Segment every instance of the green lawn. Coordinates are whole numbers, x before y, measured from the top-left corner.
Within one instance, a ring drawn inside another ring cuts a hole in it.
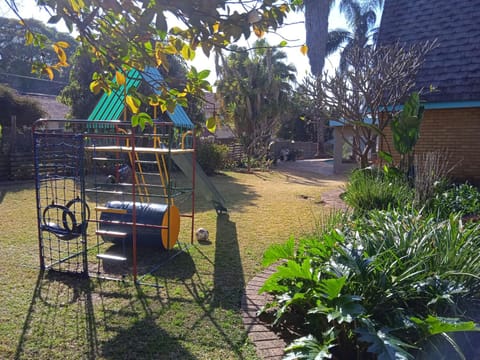
[[[246,282],[262,269],[260,263],[263,252],[269,244],[283,242],[291,235],[296,236],[313,231],[325,208],[321,203],[321,192],[340,186],[341,181],[332,178],[320,180],[308,174],[263,173],[249,174],[229,172],[212,178],[228,203],[229,215],[217,217],[215,211],[199,199],[196,215],[196,227],[206,227],[210,232],[211,244],[203,245],[196,243],[163,265],[150,279],[161,287],[136,286],[129,282],[103,281],[50,272],[42,274],[39,269],[34,182],[21,184],[1,183],[0,189],[0,359],[256,359],[255,349],[246,336],[240,314],[240,300]],[[187,229],[183,226],[180,240],[186,239]]]

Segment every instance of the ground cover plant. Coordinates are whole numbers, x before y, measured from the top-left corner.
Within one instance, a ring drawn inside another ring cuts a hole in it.
[[[38,271],[38,250],[34,183],[0,183],[0,358],[7,359],[257,359],[254,347],[247,338],[240,314],[240,300],[246,283],[261,270],[261,255],[270,244],[281,242],[290,235],[301,236],[314,230],[316,221],[325,208],[322,202],[322,191],[339,187],[343,183],[333,178],[321,179],[310,174],[271,172],[249,174],[228,172],[211,178],[226,200],[229,210],[228,216],[217,217],[214,209],[199,198],[197,202],[196,225],[209,229],[211,243],[194,245],[164,265],[152,278],[160,287],[137,287],[129,283],[85,279],[50,272],[42,273]],[[182,240],[185,231],[182,227]]]
[[[477,354],[471,333],[478,331],[479,292],[480,288],[478,247],[480,243],[480,225],[477,221],[480,210],[480,194],[477,188],[467,184],[449,185],[445,178],[437,178],[430,194],[422,203],[418,202],[416,183],[394,168],[386,166],[382,169],[364,169],[356,171],[350,176],[343,199],[353,208],[352,214],[326,223],[330,225],[313,235],[296,240],[292,237],[283,245],[274,244],[264,253],[264,266],[277,264],[277,271],[265,283],[261,291],[274,295],[274,300],[265,307],[264,312],[278,329],[285,329],[294,339],[286,349],[286,359],[427,359],[434,358],[463,359],[474,358]]]
[[[304,335],[289,345],[287,358],[324,359],[416,359],[433,339],[438,342],[438,355],[453,346],[460,352],[460,346],[456,344],[449,332],[477,330],[475,323],[465,314],[478,303],[480,255],[477,250],[480,243],[480,225],[476,223],[463,223],[459,215],[453,215],[445,221],[439,221],[435,216],[393,211],[372,211],[368,217],[359,217],[341,230],[324,233],[322,237],[308,237],[300,239],[296,245],[292,237],[284,246],[272,245],[264,257],[264,266],[280,260],[285,261],[260,290],[275,294],[275,301],[269,305],[274,309],[275,323],[280,324],[293,313],[304,322],[296,330]],[[441,335],[447,343],[442,343],[436,335]]]

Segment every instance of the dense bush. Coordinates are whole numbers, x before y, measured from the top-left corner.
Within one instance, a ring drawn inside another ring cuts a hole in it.
[[[211,143],[206,142],[200,144],[197,149],[197,159],[200,165],[204,171],[207,175],[213,175],[215,172],[224,168],[226,163],[228,152],[228,148],[226,145],[222,145]]]
[[[417,359],[422,357],[422,350],[433,340],[440,356],[446,348],[461,350],[447,333],[476,329],[472,321],[461,321],[457,318],[471,309],[480,288],[480,283],[477,277],[480,271],[480,225],[472,223],[463,224],[458,215],[441,222],[434,215],[424,216],[415,213],[403,214],[399,212],[371,211],[368,218],[358,218],[340,231],[332,231],[322,236],[302,239],[296,244],[292,238],[284,245],[274,245],[264,254],[264,266],[283,259],[276,272],[265,283],[261,291],[274,294],[274,300],[269,306],[278,325],[286,319],[294,317],[297,321],[296,333],[302,335],[287,348],[287,359],[367,359]]]
[[[351,175],[347,184],[345,193],[343,198],[346,203],[352,207],[357,214],[363,214],[370,210],[376,209],[385,210],[391,208],[405,207],[412,203],[414,195],[413,191],[404,177],[400,174],[392,170],[388,171],[373,169],[364,169],[354,171]]]
[[[480,215],[480,193],[477,188],[469,184],[462,184],[458,185],[455,185],[443,191],[438,192],[431,200],[429,207],[431,211],[436,213],[443,218],[448,218],[453,213],[459,213],[465,216],[472,215]]]
[[[5,126],[10,126],[12,116],[15,115],[17,119],[16,121],[17,127],[28,126],[32,125],[38,119],[45,115],[45,113],[41,108],[38,102],[30,99],[18,96],[14,90],[4,85],[0,85],[0,107],[2,110],[2,115],[0,118],[0,125]]]

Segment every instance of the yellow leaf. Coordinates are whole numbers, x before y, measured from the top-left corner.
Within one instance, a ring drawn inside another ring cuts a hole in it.
[[[287,13],[289,11],[289,7],[285,4],[282,4],[279,8],[279,10],[283,13]]]
[[[125,101],[127,105],[131,111],[131,112],[135,114],[138,113],[139,109],[139,108],[135,102],[134,98],[132,96],[128,95],[127,95],[125,99]]]
[[[305,44],[300,47],[300,51],[304,56],[307,55],[308,51],[308,46]]]
[[[69,0],[69,2],[71,6],[73,11],[77,13],[80,11],[80,6],[76,0]]]
[[[60,47],[56,44],[54,44],[52,45],[54,50],[57,54],[59,61],[59,62],[63,64],[66,63],[67,59],[67,57],[65,51]]]
[[[43,70],[43,72],[47,74],[50,80],[53,80],[54,76],[54,74],[52,68],[50,66],[46,66]]]
[[[185,44],[182,48],[181,54],[182,52],[182,57],[187,60],[193,60],[195,57],[195,51],[189,46]]]
[[[217,20],[217,22],[215,22],[212,26],[213,33],[217,33],[219,30],[220,24]]]
[[[25,44],[28,45],[32,44],[34,39],[33,35],[28,29],[25,33]]]
[[[149,105],[152,106],[157,106],[159,105],[159,101],[157,97],[155,96],[150,96],[149,99]]]
[[[117,84],[121,85],[125,85],[126,81],[125,75],[120,71],[116,71],[115,77]]]
[[[95,80],[91,82],[89,87],[91,92],[93,92],[95,95],[99,93],[102,87],[101,81]]]
[[[54,44],[61,48],[68,48],[70,46],[67,42],[63,41],[59,41]]]
[[[206,126],[207,130],[213,134],[215,133],[216,127],[216,121],[215,117],[209,117],[206,122]]]
[[[25,26],[25,24],[24,20],[19,20],[19,24],[23,26]]]
[[[261,38],[263,37],[265,33],[264,30],[259,27],[255,25],[253,27],[254,32],[257,37]]]

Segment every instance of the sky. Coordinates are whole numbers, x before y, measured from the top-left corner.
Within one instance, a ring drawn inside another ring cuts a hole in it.
[[[295,65],[297,72],[297,78],[299,82],[309,72],[309,66],[308,57],[300,53],[300,48],[305,42],[305,37],[304,18],[302,13],[292,13],[287,16],[286,25],[275,33],[270,33],[265,36],[268,41],[272,45],[280,43],[283,39],[288,41],[288,47],[282,49],[287,55],[289,63]],[[42,21],[46,23],[50,17],[47,13],[36,6],[35,0],[15,0],[21,16],[27,19],[32,18]],[[208,79],[212,84],[215,80],[214,62],[203,55],[200,50],[191,64],[199,70],[208,69],[212,71]],[[339,28],[346,28],[347,24],[342,14],[339,13],[338,7],[334,7],[330,13],[329,26],[330,29]],[[5,0],[0,0],[0,17],[16,17],[8,7]],[[334,55],[326,59],[326,66],[325,70],[329,71],[335,68],[338,63],[338,55]],[[245,46],[251,45],[257,39],[253,34],[250,39],[241,41],[238,45]],[[58,31],[68,32],[64,24],[61,23],[56,26]]]

